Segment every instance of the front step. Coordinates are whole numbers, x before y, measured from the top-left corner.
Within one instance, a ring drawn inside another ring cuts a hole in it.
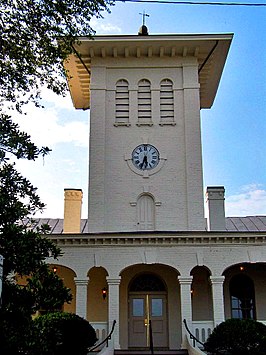
[[[151,350],[136,350],[126,349],[122,349],[120,350],[114,350],[114,355],[151,355]],[[157,349],[153,351],[154,355],[188,355],[188,351],[185,349],[167,350],[157,350]]]

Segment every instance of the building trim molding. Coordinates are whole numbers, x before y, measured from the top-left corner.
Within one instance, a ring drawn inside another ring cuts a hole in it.
[[[48,238],[54,241],[57,245],[72,246],[108,246],[136,246],[153,245],[160,246],[187,245],[217,246],[228,245],[235,246],[242,245],[252,245],[256,246],[261,245],[266,245],[266,233],[256,232],[243,233],[235,232],[217,232],[213,233],[209,232],[191,232],[167,233],[153,232],[152,234],[139,232],[140,233],[117,233],[89,234],[63,234],[53,234],[48,236]]]

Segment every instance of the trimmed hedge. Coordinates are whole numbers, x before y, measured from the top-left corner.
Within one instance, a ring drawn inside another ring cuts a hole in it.
[[[50,313],[37,317],[34,321],[34,329],[36,342],[33,346],[37,355],[43,355],[48,354],[51,355],[87,355],[87,348],[93,346],[97,340],[96,333],[93,327],[84,319],[72,313],[59,312]]]
[[[229,319],[216,326],[204,345],[209,354],[222,355],[266,355],[266,326],[259,322],[252,320]]]

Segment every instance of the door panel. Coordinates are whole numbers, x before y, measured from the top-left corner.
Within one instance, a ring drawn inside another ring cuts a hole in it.
[[[149,347],[149,343],[150,337],[148,324],[151,320],[152,327],[154,347],[163,348],[168,347],[167,319],[166,300],[166,295],[158,294],[147,294],[129,295],[129,347],[140,347],[142,348]]]
[[[150,298],[150,310],[152,325],[153,339],[154,347],[168,347],[167,323],[166,300],[166,296],[164,295],[151,295]]]

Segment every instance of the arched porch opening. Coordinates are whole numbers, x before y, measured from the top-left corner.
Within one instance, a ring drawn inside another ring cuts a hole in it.
[[[88,281],[87,295],[87,319],[96,331],[96,335],[99,341],[100,342],[106,338],[108,331],[108,287],[107,283],[106,278],[108,274],[105,268],[101,267],[94,267],[89,270],[88,275],[89,283]]]
[[[266,263],[242,263],[231,266],[224,271],[225,280],[224,284],[225,318],[255,319],[266,324],[266,286],[265,282],[266,274]]]
[[[62,279],[65,286],[71,290],[72,297],[72,301],[69,303],[64,303],[62,310],[62,311],[66,312],[75,313],[76,309],[76,287],[74,279],[76,276],[75,272],[71,269],[65,266],[58,264],[49,264],[49,269],[54,272]]]
[[[213,308],[212,289],[211,285],[210,280],[211,273],[209,269],[204,266],[197,266],[192,269],[190,274],[193,278],[191,286],[191,294],[192,316],[193,331],[197,338],[204,342],[206,341],[213,328]]]
[[[133,265],[125,269],[121,273],[120,296],[120,342],[121,348],[146,348],[149,338],[149,334],[147,330],[147,324],[150,319],[152,323],[154,344],[155,348],[164,348],[175,349],[180,347],[181,339],[181,323],[180,300],[180,287],[177,279],[179,274],[174,268],[160,264],[155,264],[149,265],[140,264]]]
[[[255,304],[255,297],[254,284],[252,280],[249,276],[243,274],[239,274],[232,277],[229,283],[229,287],[231,306],[231,317],[241,319],[256,319]]]
[[[130,348],[149,348],[150,344],[151,334],[150,324],[152,328],[153,338],[153,344],[155,348],[168,348],[168,322],[167,299],[167,289],[165,284],[161,278],[157,274],[149,272],[144,272],[135,276],[129,285],[128,289],[129,309],[129,332],[128,336]]]
[[[191,287],[192,307],[192,321],[201,321],[203,320],[208,321],[212,321],[213,317],[212,292],[209,278],[211,275],[210,271],[206,267],[202,266],[195,266],[190,273],[192,277],[193,275],[193,279]]]
[[[87,317],[88,321],[93,322],[103,322],[107,323],[108,319],[108,287],[106,279],[108,275],[107,271],[102,267],[94,267],[89,270],[88,275],[89,281],[88,285],[87,310]]]

